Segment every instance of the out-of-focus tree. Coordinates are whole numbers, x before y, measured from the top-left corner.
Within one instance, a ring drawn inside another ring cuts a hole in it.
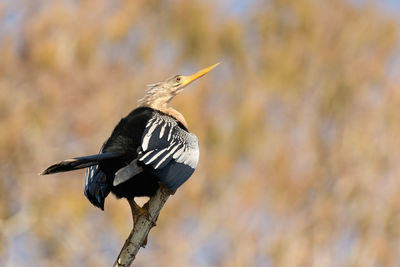
[[[0,265],[13,266],[47,265],[52,266],[109,266],[114,260],[124,239],[132,226],[128,204],[111,197],[107,199],[104,213],[92,207],[82,194],[84,172],[61,174],[57,177],[40,177],[35,174],[50,163],[71,156],[96,153],[119,119],[135,107],[146,85],[180,72],[184,74],[222,60],[223,64],[213,73],[188,89],[172,103],[187,117],[191,130],[199,136],[201,150],[200,163],[195,175],[168,201],[150,238],[148,247],[140,252],[136,260],[139,266],[399,266],[400,213],[399,190],[400,147],[399,34],[399,21],[372,2],[338,0],[332,1],[303,0],[241,1],[108,1],[104,0],[72,1],[17,0],[0,2]]]

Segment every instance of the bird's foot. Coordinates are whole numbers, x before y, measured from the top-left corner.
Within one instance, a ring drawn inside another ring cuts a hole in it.
[[[141,207],[132,199],[133,200],[128,200],[128,201],[130,205],[133,218],[133,222],[134,226],[135,226],[139,218],[140,217],[144,215],[144,216],[148,216],[148,209],[146,205],[145,205],[142,207]]]
[[[130,204],[133,218],[133,223],[135,228],[139,218],[142,216],[146,216],[147,219],[153,223],[152,227],[153,226],[156,226],[155,221],[150,218],[150,215],[148,210],[149,204],[148,202],[141,207],[132,199],[133,200],[128,200],[129,204]],[[148,236],[147,234],[141,246],[144,247],[147,245]]]
[[[162,190],[170,195],[174,195],[176,191],[177,190],[172,190],[167,187],[164,183],[160,182],[159,181],[159,186],[160,186]]]

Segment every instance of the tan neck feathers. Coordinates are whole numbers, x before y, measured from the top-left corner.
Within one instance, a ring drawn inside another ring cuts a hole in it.
[[[181,113],[174,109],[170,107],[171,108],[161,109],[160,111],[169,115],[173,117],[183,124],[186,128],[188,128],[187,123],[184,117]]]

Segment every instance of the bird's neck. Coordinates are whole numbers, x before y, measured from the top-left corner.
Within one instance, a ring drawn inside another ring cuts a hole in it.
[[[141,104],[138,106],[146,106],[156,110],[158,110],[162,112],[171,116],[180,122],[187,128],[187,123],[183,115],[179,112],[173,108],[168,106],[169,101],[173,98],[170,97],[159,97],[161,98],[151,99],[151,101],[146,101],[146,99],[143,100],[139,102]]]
[[[168,108],[160,109],[158,109],[162,112],[171,116],[180,122],[188,129],[187,123],[184,117],[181,113],[174,109],[170,107],[166,107]]]
[[[169,101],[173,98],[165,97],[160,97],[156,99],[151,100],[153,101],[148,101],[148,105],[147,106],[151,107],[151,108],[159,110],[163,110],[168,109],[168,105]]]

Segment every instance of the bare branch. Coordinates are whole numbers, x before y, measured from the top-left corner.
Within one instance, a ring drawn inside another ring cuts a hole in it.
[[[159,189],[156,192],[145,205],[149,211],[137,214],[132,207],[132,215],[135,221],[134,226],[129,236],[125,242],[117,259],[114,264],[115,267],[127,267],[131,265],[137,254],[140,248],[145,246],[147,242],[147,237],[149,232],[152,227],[156,225],[156,221],[161,210],[170,195],[174,193],[166,187],[164,185],[160,185]]]

